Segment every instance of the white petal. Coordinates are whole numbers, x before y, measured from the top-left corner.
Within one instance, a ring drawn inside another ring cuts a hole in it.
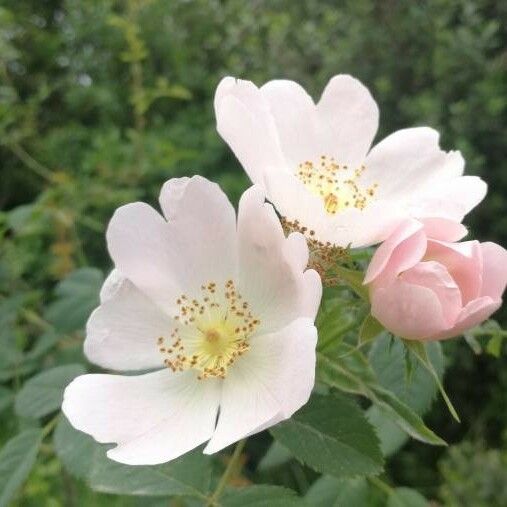
[[[257,187],[253,187],[243,194],[239,204],[238,225],[239,261],[240,265],[239,284],[240,293],[251,306],[252,313],[261,320],[260,333],[279,329],[300,316],[313,317],[320,300],[320,284],[314,275],[303,276],[302,260],[307,257],[302,244],[298,244],[298,252],[287,252],[287,244],[291,244],[294,240],[287,240],[272,205],[264,203],[264,193]]]
[[[135,465],[163,463],[179,456],[208,440],[213,432],[218,406],[220,385],[214,380],[198,381],[195,372],[190,371],[174,374],[167,370],[139,376],[122,376],[93,374],[78,377],[66,388],[62,408],[64,413],[75,428],[89,434],[102,443],[114,442],[119,445],[108,452],[108,457],[119,462]]]
[[[275,122],[282,150],[292,172],[296,172],[298,165],[307,160],[317,160],[319,156],[323,154],[318,133],[317,113],[315,105],[312,99],[300,85],[292,81],[286,80],[273,80],[262,86],[260,90],[268,103]]]
[[[117,292],[126,280],[126,279],[117,269],[113,269],[109,274],[105,280],[101,288],[100,293],[100,302],[102,303],[113,297],[116,292]]]
[[[484,198],[487,192],[487,185],[483,180],[476,176],[461,176],[450,181],[435,185],[431,189],[430,187],[413,198],[413,205],[409,208],[412,216],[419,217],[440,217],[459,222],[461,222],[466,214],[478,205]]]
[[[375,182],[379,184],[375,195],[380,199],[398,199],[404,202],[412,202],[414,194],[428,188],[437,183],[445,183],[461,175],[463,171],[464,162],[460,152],[451,152],[447,153],[440,149],[438,132],[430,128],[422,127],[408,129],[400,130],[392,134],[373,147],[365,160],[366,170],[363,175],[361,181],[367,187]]]
[[[232,150],[253,182],[261,182],[263,174],[268,167],[282,169],[287,166],[281,150],[276,127],[267,102],[257,87],[249,81],[235,80],[229,77],[222,80],[217,89],[215,97],[215,111],[217,123],[217,129],[220,135]]]
[[[331,79],[327,85],[317,106],[319,126],[319,138],[322,154],[334,156],[340,163],[355,166],[360,165],[364,160],[378,128],[379,112],[377,104],[366,87],[358,80],[348,75],[337,75]]]
[[[235,276],[237,268],[236,213],[228,198],[218,185],[200,176],[172,179],[165,183],[160,194],[160,204],[169,225],[171,248],[176,255],[178,273],[188,291],[197,290],[204,282],[211,281],[219,283]],[[210,275],[215,280],[209,280]]]
[[[163,366],[163,358],[157,343],[157,338],[163,336],[167,337],[173,328],[175,321],[166,314],[128,280],[124,279],[121,285],[117,289],[113,296],[105,301],[91,314],[86,327],[86,339],[84,345],[84,353],[90,361],[105,368],[109,368],[122,371],[157,368]]]
[[[176,299],[183,293],[194,297],[200,294],[199,287],[207,281],[219,282],[234,275],[236,269],[235,224],[233,209],[218,186],[200,177],[170,181],[162,189],[161,200],[164,209],[171,221],[167,222],[154,209],[143,203],[129,204],[118,209],[111,220],[107,232],[108,248],[117,268],[140,289],[167,312],[174,311]]]
[[[317,339],[317,332],[310,319],[298,319],[280,331],[275,333],[257,337],[252,341],[250,350],[231,367],[224,381],[218,422],[214,435],[203,452],[210,454],[219,451],[237,440],[262,430],[269,426],[289,417],[307,402],[313,388],[315,377],[315,350]]]

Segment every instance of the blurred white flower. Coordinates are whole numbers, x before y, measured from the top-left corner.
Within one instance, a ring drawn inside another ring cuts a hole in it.
[[[129,464],[156,464],[171,460],[209,440],[204,453],[213,453],[246,436],[260,431],[289,417],[307,401],[314,384],[316,330],[313,323],[321,297],[321,283],[316,271],[306,270],[308,249],[303,236],[296,233],[286,238],[272,206],[264,202],[264,193],[257,187],[252,187],[241,197],[237,222],[233,207],[217,185],[197,177],[168,180],[161,191],[160,204],[165,218],[145,203],[134,203],[118,208],[110,223],[107,233],[108,247],[116,268],[103,285],[100,305],[88,320],[85,352],[90,361],[112,370],[159,370],[139,375],[88,374],[75,379],[65,390],[63,411],[74,427],[91,435],[99,442],[113,442],[118,445],[107,452],[110,459]]]
[[[311,242],[310,246],[318,249],[329,245],[360,247],[374,244],[384,240],[402,220],[408,217],[425,218],[438,217],[460,222],[466,214],[482,200],[486,193],[486,185],[479,177],[463,176],[464,160],[459,152],[444,152],[439,147],[439,134],[432,129],[424,127],[397,131],[370,149],[378,124],[378,107],[367,88],[351,76],[339,75],[330,79],[317,105],[299,84],[286,80],[273,80],[258,88],[251,82],[225,77],[216,89],[215,106],[218,132],[229,145],[252,180],[264,188],[267,196],[282,216],[287,230],[301,230]]]

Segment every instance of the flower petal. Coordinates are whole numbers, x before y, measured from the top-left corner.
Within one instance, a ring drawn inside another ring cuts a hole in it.
[[[211,281],[221,283],[237,274],[236,213],[228,198],[218,185],[200,176],[189,178],[174,178],[165,183],[160,193],[160,204],[168,223],[171,250],[173,254],[173,266],[179,272],[173,276],[178,276],[187,291],[197,293],[202,284]],[[215,280],[209,280],[212,275]]]
[[[287,163],[291,170],[295,173],[299,164],[307,160],[317,160],[319,156],[323,154],[321,143],[322,139],[318,137],[318,129],[316,108],[312,99],[298,83],[287,80],[273,80],[263,85],[260,90],[269,104],[270,110],[275,122],[281,147]]]
[[[428,238],[433,239],[451,242],[458,241],[468,234],[467,227],[460,223],[449,219],[432,217],[418,220],[423,223],[425,232]]]
[[[101,288],[100,293],[100,302],[102,303],[112,298],[119,289],[120,289],[127,279],[121,274],[119,270],[113,269],[109,274],[105,280]]]
[[[163,366],[163,358],[156,340],[161,336],[166,336],[173,329],[175,321],[166,314],[128,280],[124,279],[113,295],[107,299],[91,314],[86,327],[86,339],[84,343],[84,353],[90,361],[105,368],[109,368],[122,371],[158,368]]]
[[[200,294],[199,287],[213,275],[217,284],[236,273],[236,242],[234,210],[218,186],[200,177],[170,181],[162,189],[161,200],[165,212],[171,218],[168,223],[153,208],[143,203],[129,204],[118,209],[111,220],[107,232],[108,248],[118,270],[168,313],[175,312],[175,300],[184,292],[192,296]]]
[[[457,243],[446,242],[435,240],[429,240],[425,258],[429,260],[435,260],[446,267],[447,270],[457,283],[461,290],[463,306],[474,299],[480,296],[482,281],[482,255],[479,241],[469,241]]]
[[[115,442],[118,446],[108,451],[108,457],[119,462],[134,465],[163,463],[184,454],[209,439],[214,429],[220,393],[220,385],[216,380],[198,381],[195,372],[190,371],[174,374],[168,370],[162,370],[155,373],[137,376],[122,376],[95,374],[81,376],[72,381],[65,391],[62,408],[64,413],[75,428],[89,434],[102,443]]]
[[[466,214],[480,203],[484,198],[487,192],[487,184],[480,178],[476,176],[461,176],[448,181],[433,184],[428,188],[413,196],[409,209],[411,215],[417,217],[430,217],[437,216],[458,222],[461,222]]]
[[[390,263],[390,270],[396,275],[402,271],[413,266],[422,259],[426,249],[426,241],[421,223],[415,220],[404,220],[394,231],[377,249],[367,269],[363,284],[368,284],[374,281],[386,268]]]
[[[240,271],[239,276],[239,292],[250,305],[253,314],[262,320],[258,333],[264,333],[279,329],[300,316],[312,316],[320,301],[319,281],[312,275],[304,276],[301,266],[301,259],[296,259],[296,254],[287,251],[287,241],[289,245],[295,240],[287,240],[274,210],[270,204],[264,203],[264,195],[260,187],[252,187],[244,193],[240,201],[238,216],[238,239]],[[301,243],[298,248],[300,257],[303,253]],[[308,284],[312,287],[310,292]]]
[[[298,319],[276,333],[256,337],[251,343],[251,349],[233,365],[224,381],[218,423],[214,434],[204,451],[207,455],[216,452],[244,437],[262,430],[272,424],[289,417],[307,402],[314,384],[315,374],[315,350],[317,339],[317,331],[310,319]]]
[[[473,328],[481,323],[491,316],[494,312],[500,308],[501,304],[501,300],[494,300],[488,296],[484,296],[469,302],[462,311],[457,320],[457,323],[449,330],[440,333],[430,338],[433,340],[440,340],[459,336],[469,329]]]
[[[464,161],[459,152],[451,152],[447,153],[439,148],[439,133],[431,128],[423,127],[400,130],[392,134],[373,147],[365,161],[366,169],[362,177],[362,182],[365,187],[378,182],[376,193],[377,198],[382,199],[398,200],[408,203],[413,202],[413,196],[424,189],[431,188],[436,182],[447,182],[463,173]]]
[[[337,75],[332,78],[327,85],[317,106],[317,112],[319,124],[319,139],[321,154],[331,155],[342,164],[357,166],[363,163],[378,128],[379,111],[376,103],[369,91],[360,81],[348,75]]]
[[[507,250],[497,244],[490,242],[481,243],[481,248],[483,260],[483,278],[482,283],[481,296],[489,296],[495,300],[501,299],[507,284]]]
[[[434,261],[427,261],[425,262],[420,262],[400,275],[402,280],[410,284],[425,287],[432,290],[439,300],[443,311],[443,316],[448,326],[453,326],[462,308],[461,292],[458,286],[445,267],[439,263]]]
[[[222,80],[217,89],[215,97],[215,110],[218,132],[234,153],[252,181],[256,183],[261,181],[263,173],[269,168],[274,169],[286,168],[286,163],[282,153],[275,123],[266,100],[258,88],[250,81],[237,80],[227,77]]]
[[[440,332],[449,328],[445,320],[440,302],[437,296],[432,290],[422,286],[413,285],[397,279],[389,287],[370,290],[371,306],[371,313],[387,329],[397,336],[407,339],[425,340]]]

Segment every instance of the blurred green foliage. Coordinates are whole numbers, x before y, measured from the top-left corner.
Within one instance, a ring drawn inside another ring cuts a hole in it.
[[[441,131],[444,148],[463,150],[469,174],[479,174],[491,185],[488,199],[467,219],[474,236],[507,244],[507,159],[504,152],[507,135],[507,3],[497,0],[430,0],[426,2],[356,0],[256,1],[214,0],[2,0],[0,7],[0,347],[0,380],[6,385],[0,393],[0,445],[16,433],[10,400],[25,379],[43,368],[82,361],[82,328],[88,312],[95,304],[102,274],[97,271],[80,282],[80,273],[92,266],[106,272],[110,267],[104,240],[105,226],[115,208],[134,199],[155,203],[161,183],[170,177],[200,173],[220,183],[235,202],[248,183],[236,160],[216,133],[212,105],[214,89],[221,77],[228,74],[260,82],[283,76],[301,82],[316,98],[331,75],[343,72],[357,76],[371,89],[382,111],[379,138],[396,129],[417,125],[430,125]],[[431,427],[452,443],[464,440],[485,442],[482,448],[467,441],[449,452],[411,442],[389,464],[388,473],[397,483],[413,486],[446,505],[506,505],[507,497],[503,489],[506,447],[501,436],[507,424],[505,358],[476,357],[464,343],[447,344],[450,367],[446,385],[464,421],[461,427],[450,421],[441,403],[431,414]],[[71,481],[53,455],[43,449],[43,460],[39,460],[17,504],[24,506],[76,505],[111,505],[111,498],[92,493],[80,483]],[[82,313],[71,316],[66,329],[55,328],[55,315],[66,313],[65,298],[68,285],[77,282]],[[307,491],[308,471],[294,462],[289,470],[269,480]],[[267,447],[261,443],[248,451],[257,458]],[[117,505],[138,505],[137,500],[121,499]]]

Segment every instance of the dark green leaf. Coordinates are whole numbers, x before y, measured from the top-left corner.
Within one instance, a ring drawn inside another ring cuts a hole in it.
[[[387,507],[428,507],[429,503],[423,496],[416,491],[412,489],[406,488],[398,488],[389,496],[388,500]]]
[[[42,438],[42,431],[38,429],[36,430],[27,430],[19,434],[7,442],[0,452],[0,507],[7,507],[16,493],[28,476],[34,464]]]
[[[278,486],[268,486],[261,485],[235,489],[229,489],[224,496],[220,499],[219,504],[222,507],[303,507],[307,506],[304,500],[297,496],[295,492],[286,488]]]
[[[358,343],[363,344],[369,342],[373,340],[384,331],[384,327],[370,314],[368,314],[363,321],[359,331],[359,336]]]
[[[8,388],[1,386],[0,387],[0,413],[4,410],[8,407],[9,407],[13,400],[13,394]]]
[[[341,478],[375,474],[381,472],[383,463],[378,440],[371,426],[360,409],[351,401],[341,395],[333,394],[328,396],[314,395],[307,404],[289,420],[274,427],[271,432],[276,439],[293,453],[296,458],[320,472]]]
[[[58,409],[62,402],[64,389],[74,378],[86,372],[85,368],[81,365],[77,364],[71,364],[57,367],[43,372],[33,377],[26,382],[23,387],[16,396],[15,407],[16,412],[19,416],[24,417],[37,418],[42,417]]]
[[[360,507],[370,505],[369,500],[369,488],[368,484],[364,478],[348,479],[339,479],[327,476],[322,476],[313,484],[306,494],[305,499],[310,506],[315,507]]]
[[[95,268],[80,268],[72,273],[58,285],[55,291],[57,298],[48,308],[44,317],[60,331],[65,333],[74,331],[84,326],[91,312],[99,304],[99,292],[104,279],[101,271]]]
[[[201,450],[195,450],[167,464],[152,466],[130,466],[120,464],[108,459],[105,455],[107,448],[97,443],[90,437],[74,429],[64,417],[57,426],[54,436],[54,443],[56,452],[69,472],[74,475],[87,481],[91,488],[99,492],[128,495],[163,496],[175,495],[180,496],[190,496],[202,498],[207,494],[210,486],[212,470],[212,461],[210,457],[202,454]]]
[[[293,457],[290,451],[282,445],[277,441],[274,441],[264,456],[259,463],[257,469],[260,471],[264,471],[282,465],[288,461]]]

